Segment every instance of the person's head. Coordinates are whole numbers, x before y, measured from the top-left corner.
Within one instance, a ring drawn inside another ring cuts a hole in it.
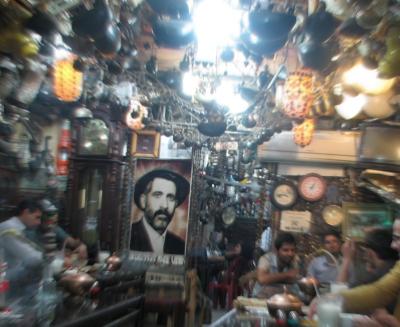
[[[25,199],[20,202],[17,207],[17,215],[18,217],[24,225],[28,228],[33,228],[39,226],[41,222],[41,218],[43,211],[42,207],[38,201],[31,199]]]
[[[49,199],[45,198],[44,198],[39,201],[40,206],[41,204],[43,214],[41,219],[42,227],[46,228],[49,224],[56,224],[58,220],[58,209]]]
[[[391,248],[392,238],[392,234],[390,230],[381,228],[377,228],[368,232],[365,237],[364,242],[362,242],[362,246],[366,252],[364,254],[366,262],[376,267],[379,261],[388,261],[397,260],[398,254],[395,250]]]
[[[176,207],[180,205],[185,199],[189,191],[189,183],[185,178],[171,171],[163,169],[157,169],[146,174],[141,177],[136,184],[134,198],[136,204],[144,213],[144,217],[146,220],[158,233],[163,234],[173,217]]]
[[[393,226],[392,240],[391,247],[395,250],[400,254],[400,217],[399,217],[395,219]]]
[[[293,259],[294,259],[296,252],[296,241],[293,235],[284,231],[277,236],[274,243],[278,258],[280,261],[286,264],[290,264]]]
[[[341,240],[340,235],[338,232],[334,231],[329,231],[324,234],[322,238],[323,246],[326,250],[335,255],[339,254],[341,251]]]

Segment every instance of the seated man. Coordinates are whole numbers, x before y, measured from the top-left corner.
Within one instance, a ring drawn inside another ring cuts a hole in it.
[[[307,276],[315,278],[320,284],[327,283],[335,282],[337,278],[338,270],[338,264],[340,264],[341,258],[341,242],[340,235],[335,231],[331,231],[324,234],[322,238],[323,246],[324,249],[329,252],[332,256],[328,255],[327,253],[314,258],[309,264],[307,270]],[[335,257],[336,261],[333,260]]]
[[[388,273],[395,264],[398,258],[397,252],[391,248],[391,244],[392,240],[391,231],[386,229],[374,229],[366,234],[364,242],[360,244],[363,251],[363,259],[366,265],[362,272],[355,271],[354,263],[356,251],[354,241],[349,240],[345,242],[342,249],[343,255],[343,263],[337,281],[342,282],[348,282],[350,287],[354,287],[359,285],[372,283]]]
[[[0,249],[2,249],[4,254],[4,261],[7,263],[6,278],[10,283],[10,290],[7,294],[12,298],[16,298],[27,295],[34,296],[34,291],[38,289],[39,283],[42,278],[42,274],[44,263],[42,249],[26,237],[25,233],[27,229],[36,227],[40,224],[40,220],[43,210],[41,206],[37,201],[31,199],[27,199],[20,202],[17,208],[16,216],[10,218],[0,224]]]
[[[79,240],[72,237],[63,230],[59,225],[55,225],[53,230],[55,234],[55,240],[57,244],[57,248],[60,250],[68,249],[64,255],[66,255],[65,260],[66,266],[70,266],[69,261],[67,254],[70,252],[76,254],[77,254],[79,260],[83,261],[87,260],[87,249],[86,245]],[[42,216],[41,225],[25,230],[25,236],[29,239],[37,244],[43,251],[44,241],[44,236],[45,230],[44,226],[45,222]],[[43,199],[38,203],[41,205],[43,212],[43,216],[51,217],[51,220],[57,222],[58,220],[58,210],[56,206],[47,199]]]
[[[275,294],[283,292],[283,284],[288,283],[293,283],[298,277],[298,259],[296,255],[296,242],[294,237],[292,234],[285,232],[281,232],[277,237],[274,243],[276,252],[269,252],[259,258],[257,269],[257,282],[253,291],[253,296],[261,298],[268,298]],[[288,290],[293,293],[298,294],[299,292],[297,285],[291,285]]]
[[[396,303],[393,316],[382,310],[373,315],[374,321],[370,324],[364,323],[362,327],[373,326],[381,326],[400,327],[400,263],[398,260],[396,265],[385,275],[377,281],[371,284],[356,287],[350,290],[340,292],[344,302],[344,309],[348,312],[365,313],[369,313],[374,310],[382,308],[392,303]],[[395,221],[393,227],[393,231],[391,247],[400,254],[400,216]],[[311,317],[315,314],[318,301],[316,298],[310,306],[309,317]]]

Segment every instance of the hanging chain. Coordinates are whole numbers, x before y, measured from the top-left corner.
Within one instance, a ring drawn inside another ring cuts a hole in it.
[[[132,137],[131,133],[128,133],[127,146],[127,152],[125,160],[126,164],[123,171],[123,181],[121,199],[122,206],[121,207],[121,220],[120,227],[121,225],[119,241],[120,239],[119,249],[123,252],[129,252],[130,238],[130,231],[131,203],[133,187],[135,159],[131,153]]]

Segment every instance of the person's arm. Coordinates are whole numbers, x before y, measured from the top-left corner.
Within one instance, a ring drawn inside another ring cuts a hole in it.
[[[79,259],[81,259],[86,260],[88,255],[87,254],[87,249],[86,245],[79,240],[72,237],[65,232],[60,226],[56,226],[55,228],[56,238],[58,242],[62,243],[64,247],[69,247],[73,252],[78,254]]]
[[[391,271],[376,282],[371,284],[357,287],[353,289],[341,292],[343,298],[346,311],[353,312],[363,312],[374,309],[385,307],[395,301],[399,295],[400,289],[400,260]],[[400,321],[400,306],[395,312],[395,317]]]
[[[343,259],[341,267],[337,277],[337,282],[342,282],[347,283],[349,280],[350,272],[355,253],[355,245],[354,241],[350,240],[347,240],[342,246],[342,251]]]
[[[261,268],[257,268],[257,280],[260,284],[265,285],[277,283],[291,282],[295,281],[298,275],[298,270],[290,270],[285,272],[277,273],[271,273]]]
[[[6,232],[1,235],[1,245],[3,248],[6,256],[5,260],[7,261],[7,257],[10,257],[18,261],[17,265],[8,268],[6,273],[9,280],[20,284],[24,284],[41,278],[43,265],[44,263],[42,253],[39,249],[35,249],[27,242],[23,240],[23,236],[18,236],[18,234],[13,232]]]
[[[285,272],[277,273],[271,273],[269,267],[269,263],[267,259],[261,256],[257,269],[257,280],[259,284],[263,285],[267,285],[276,283],[289,282],[293,282],[297,278],[298,274],[298,270],[294,269]]]

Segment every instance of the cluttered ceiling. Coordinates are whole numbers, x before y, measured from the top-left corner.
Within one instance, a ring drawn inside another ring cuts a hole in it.
[[[387,0],[328,0],[324,1],[266,0],[62,0],[58,1],[2,0],[0,4],[0,70],[1,136],[10,135],[15,120],[33,117],[52,120],[60,116],[83,119],[90,118],[96,106],[105,105],[120,113],[125,125],[132,130],[147,128],[154,129],[188,146],[209,144],[218,139],[239,139],[250,147],[263,143],[282,130],[293,131],[293,142],[302,147],[311,143],[314,131],[319,129],[340,130],[358,129],[363,124],[377,121],[383,124],[395,124],[399,122],[397,78],[400,73],[400,2]]]

